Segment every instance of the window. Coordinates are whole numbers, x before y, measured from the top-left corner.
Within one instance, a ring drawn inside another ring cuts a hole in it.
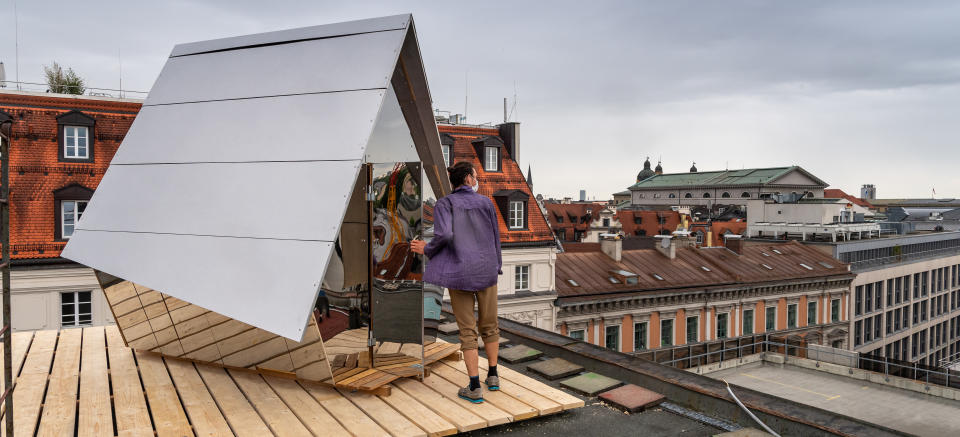
[[[684,196],[684,198],[691,198],[693,197],[691,193],[686,193]]]
[[[881,310],[883,305],[882,304],[882,288],[883,282],[879,281],[874,283],[874,296],[875,300],[874,309],[877,310]]]
[[[878,340],[882,337],[882,314],[878,314],[872,318],[874,318],[874,324],[873,322],[874,329],[874,333],[873,337]]]
[[[668,196],[668,198],[676,198],[676,195],[672,193],[671,192]]]
[[[766,308],[765,321],[765,331],[772,331],[776,329],[776,307],[771,306]]]
[[[515,290],[529,290],[529,281],[530,265],[515,265]]]
[[[67,239],[73,234],[77,222],[82,215],[88,202],[86,201],[81,201],[65,200],[60,202],[61,206],[61,234],[62,238]]]
[[[750,193],[746,192],[742,192],[740,197],[743,198],[751,198]]]
[[[859,320],[855,322],[854,335],[854,346],[858,346],[862,344],[862,333],[861,335],[862,327],[863,322]]]
[[[648,341],[648,322],[640,322],[634,324],[634,350],[642,350],[647,349]]]
[[[612,350],[619,351],[620,339],[620,325],[615,325],[613,326],[605,326],[605,347]]]
[[[797,318],[798,304],[790,304],[787,308],[787,328],[797,328]]]
[[[863,335],[863,339],[864,343],[872,341],[873,337],[873,331],[872,327],[873,317],[866,317],[863,321],[864,331]]]
[[[672,318],[667,320],[661,320],[661,347],[672,346],[673,344],[673,322]]]
[[[450,150],[451,146],[447,144],[442,144],[441,147],[444,161],[448,167],[453,165],[451,161],[451,152]]]
[[[704,241],[704,235],[702,232],[698,231],[697,231],[695,235],[696,239],[696,244],[698,245],[702,245]]]
[[[716,338],[719,339],[728,338],[728,329],[729,313],[721,313],[717,314],[716,321]]]
[[[902,309],[898,308],[894,310],[894,330],[895,332],[900,330],[901,328],[901,310]]]
[[[70,159],[89,159],[88,148],[88,128],[83,126],[64,126],[64,157]]]
[[[76,292],[65,292],[61,293],[61,327],[68,327],[86,325],[92,323],[91,298],[91,291],[78,291]]]
[[[743,311],[742,324],[742,335],[753,335],[754,319],[754,310],[748,309]]]
[[[872,299],[873,293],[872,295],[873,289],[873,284],[866,284],[865,288],[864,301],[864,313],[869,313],[872,311],[873,297]]]
[[[705,198],[709,198],[711,197],[710,193],[705,192],[702,197]]]
[[[610,218],[603,218],[602,221],[602,226],[605,227],[609,227],[610,225]]]
[[[723,192],[721,195],[722,198],[730,198],[731,196],[729,192]]]
[[[840,310],[841,304],[840,299],[831,299],[831,322],[836,322],[840,321]]]
[[[888,279],[886,282],[886,290],[885,288],[886,296],[886,306],[888,307],[894,305],[893,294],[893,289],[894,279]]]
[[[813,325],[817,324],[817,301],[808,301],[807,306],[807,325]]]
[[[642,217],[640,216],[634,216],[634,224],[642,224]]]
[[[695,343],[699,341],[699,316],[691,316],[686,318],[686,343]]]
[[[525,202],[521,201],[510,201],[509,218],[509,224],[511,229],[520,229],[524,228],[524,206]]]
[[[499,147],[485,147],[485,159],[484,170],[489,171],[499,171]]]
[[[887,311],[886,316],[885,323],[886,329],[886,333],[889,334],[893,332],[893,311]]]
[[[861,315],[863,311],[862,312],[863,302],[863,287],[861,284],[860,286],[856,286],[855,291],[855,315]]]
[[[580,329],[582,330],[576,330],[570,331],[569,336],[571,338],[576,339],[574,340],[584,341],[585,339],[585,330]]]

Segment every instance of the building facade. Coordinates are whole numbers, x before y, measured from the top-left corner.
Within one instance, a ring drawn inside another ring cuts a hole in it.
[[[553,234],[516,160],[519,150],[519,123],[508,123],[493,127],[452,124],[447,120],[437,120],[444,157],[448,166],[461,161],[470,161],[477,170],[479,192],[491,198],[497,208],[502,250],[503,272],[498,281],[499,302],[498,307],[501,316],[544,329],[553,329],[555,324],[555,309],[553,303],[556,297],[555,268],[557,249]]]
[[[663,236],[664,242],[655,249],[619,250],[617,239],[601,240],[602,251],[559,254],[557,264],[557,330],[562,334],[622,352],[631,352],[739,336],[789,330],[810,342],[838,347],[847,347],[848,331],[845,326],[850,286],[853,276],[846,265],[821,252],[796,243],[791,244],[695,248],[689,237]]]
[[[113,319],[91,269],[61,258],[60,253],[72,234],[75,225],[141,106],[137,100],[2,90],[0,94],[0,118],[13,120],[9,162],[11,191],[10,210],[12,325],[13,330],[55,329],[65,327],[112,323]]]
[[[745,205],[749,199],[767,198],[776,195],[795,195],[814,198],[823,198],[826,183],[797,165],[789,167],[762,168],[700,172],[694,167],[688,173],[674,173],[654,174],[630,186],[631,202],[633,206],[680,206],[726,204]]]
[[[960,232],[938,232],[890,236],[870,240],[843,242],[835,244],[808,243],[849,264],[856,277],[851,284],[852,298],[850,318],[850,343],[854,351],[902,360],[937,366],[940,361],[960,354]]]

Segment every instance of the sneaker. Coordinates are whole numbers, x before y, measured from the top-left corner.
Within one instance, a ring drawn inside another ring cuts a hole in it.
[[[485,384],[490,391],[497,391],[500,389],[499,384],[499,379],[497,375],[490,375],[485,380]]]
[[[484,402],[482,395],[482,388],[479,388],[472,390],[468,386],[460,389],[458,393],[459,397],[468,401],[479,404]]]

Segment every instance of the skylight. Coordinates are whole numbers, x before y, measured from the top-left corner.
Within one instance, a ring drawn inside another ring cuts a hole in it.
[[[773,270],[774,269],[770,266],[764,263],[765,264],[761,264],[763,267],[769,270]]]
[[[701,266],[701,269],[706,272],[710,272],[713,271],[709,268],[705,266]]]
[[[801,266],[808,270],[812,270],[814,269],[810,266],[806,264],[802,263],[800,263],[800,267]]]
[[[819,262],[817,263],[824,267],[830,269],[835,267],[831,264],[824,262]]]
[[[656,279],[662,281],[664,281],[664,278],[659,275],[654,273],[654,274],[651,275]]]
[[[765,252],[761,252],[762,255],[767,257],[771,256],[769,254]]]
[[[620,281],[613,277],[608,277],[609,281],[614,284],[619,284],[620,282]]]
[[[780,251],[776,249],[772,249],[773,252],[779,255],[780,255],[784,254]]]
[[[568,279],[567,281],[570,285],[575,287],[579,287],[579,284],[575,281],[572,279]]]

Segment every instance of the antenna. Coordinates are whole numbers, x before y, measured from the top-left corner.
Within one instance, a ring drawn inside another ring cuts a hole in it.
[[[504,120],[503,118],[504,123],[508,122],[507,103],[507,99],[505,96],[503,99],[503,110]]]
[[[122,72],[122,62],[121,51],[118,47],[118,55],[119,77],[119,88],[118,86],[120,98],[123,98]]]
[[[16,72],[17,90],[21,90],[21,87],[19,73],[20,69],[19,56],[19,35],[18,20],[17,5],[16,0],[13,0],[15,23],[15,52]]]
[[[465,71],[465,92],[464,107],[463,118],[465,119],[467,118],[468,100],[468,71]]]
[[[517,103],[517,85],[515,80],[514,82],[514,88],[513,103],[510,112],[510,119],[517,119],[514,117],[514,113],[516,109]]]

